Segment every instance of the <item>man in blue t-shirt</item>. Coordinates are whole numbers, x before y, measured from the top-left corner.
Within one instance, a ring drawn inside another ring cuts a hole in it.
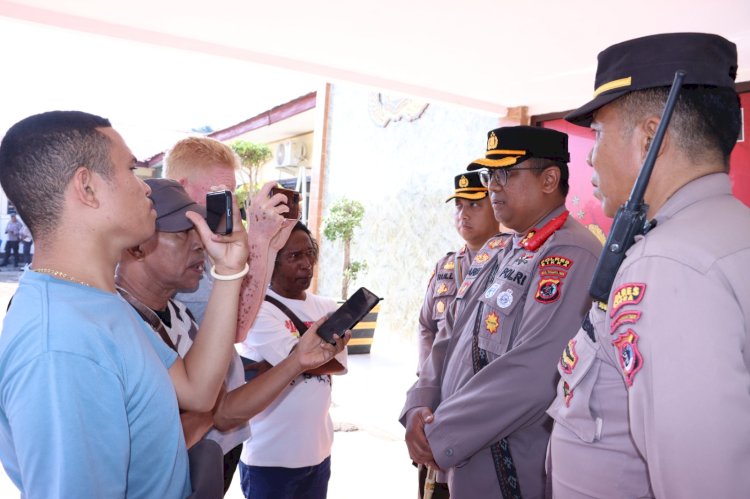
[[[247,271],[248,242],[243,228],[228,236],[213,237],[200,215],[188,214],[215,263],[212,272],[219,278],[214,292],[225,312],[209,314],[216,334],[197,340],[186,363],[161,341],[115,291],[115,267],[123,251],[148,239],[153,234],[155,216],[147,185],[134,175],[136,160],[121,137],[104,118],[80,112],[56,111],[28,117],[10,128],[0,144],[0,183],[32,232],[37,247],[31,266],[24,274],[6,316],[0,341],[0,458],[10,478],[25,497],[143,497],[180,498],[192,494],[187,457],[177,409],[208,411],[215,401],[233,350],[240,283]]]

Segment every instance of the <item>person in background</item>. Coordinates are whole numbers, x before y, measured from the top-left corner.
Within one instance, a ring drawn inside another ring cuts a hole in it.
[[[255,499],[292,499],[297,498],[322,499],[326,497],[331,470],[331,452],[333,437],[333,426],[329,413],[331,401],[331,374],[344,374],[346,370],[346,352],[342,351],[331,361],[294,379],[270,406],[251,420],[252,436],[244,444],[240,466],[241,483],[245,497]],[[305,224],[297,222],[287,242],[277,256],[268,293],[256,320],[243,343],[236,346],[242,356],[257,361],[266,361],[275,366],[284,361],[301,344],[300,336],[312,334],[310,330],[305,331],[313,322],[325,317],[338,307],[334,300],[308,292],[318,255],[318,247]]]
[[[21,230],[20,235],[20,240],[22,247],[22,259],[23,263],[27,264],[31,263],[31,248],[33,244],[33,239],[30,231],[26,225],[24,225]]]
[[[3,261],[0,266],[5,266],[9,264],[9,259],[12,253],[15,267],[19,266],[19,243],[23,226],[17,218],[16,214],[12,214],[9,221],[6,226],[5,233],[7,238],[6,241]]]
[[[276,183],[270,182],[262,187],[249,205],[248,227],[250,254],[248,261],[250,271],[242,283],[237,329],[235,341],[241,341],[258,313],[273,266],[273,261],[279,248],[284,244],[295,222],[285,220],[279,210],[283,195],[269,197],[270,188]],[[206,195],[214,186],[221,185],[233,192],[236,188],[235,174],[240,167],[240,159],[229,146],[209,137],[189,137],[179,141],[166,153],[164,161],[165,177],[177,181],[197,205],[204,206]],[[225,491],[229,488],[240,458],[243,443],[249,436],[249,425],[244,424],[227,432],[212,430],[207,436],[220,444],[224,453]],[[174,297],[193,313],[196,322],[200,325],[215,281],[205,270],[197,288],[183,289]],[[240,356],[235,352],[225,380],[225,388],[230,391],[240,387],[246,379]],[[210,414],[192,416],[190,421],[184,420],[184,424],[192,424],[199,428],[211,424]],[[241,224],[239,217],[234,225]]]
[[[489,199],[487,187],[482,184],[477,171],[457,174],[454,179],[454,193],[445,202],[455,201],[454,224],[457,231],[466,244],[457,251],[448,253],[437,262],[430,280],[419,316],[418,361],[417,376],[419,376],[419,368],[429,355],[436,337],[444,322],[447,309],[454,300],[456,293],[466,274],[475,255],[488,239],[498,233],[498,225]],[[433,499],[449,497],[447,483],[434,483]],[[419,494],[422,498],[427,472],[426,466],[419,466]]]

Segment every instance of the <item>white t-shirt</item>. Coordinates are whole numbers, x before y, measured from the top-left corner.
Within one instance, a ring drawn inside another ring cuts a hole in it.
[[[313,376],[304,374],[297,377],[276,399],[271,405],[250,421],[252,436],[244,444],[241,459],[246,465],[297,468],[317,465],[330,455],[333,438],[333,426],[329,413],[331,398],[331,375]],[[239,355],[258,361],[265,360],[274,366],[286,358],[299,340],[299,335],[291,320],[273,304],[264,301],[257,317],[244,342],[236,345]],[[278,299],[308,325],[338,308],[334,300],[307,292],[305,300],[286,299],[269,289],[268,295]],[[346,349],[335,357],[346,368]]]

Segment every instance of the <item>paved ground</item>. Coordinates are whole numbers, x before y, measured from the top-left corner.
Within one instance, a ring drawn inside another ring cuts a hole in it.
[[[371,354],[350,356],[348,375],[334,378],[332,415],[336,429],[332,458],[332,476],[329,487],[329,499],[402,499],[412,499],[415,494],[416,471],[411,465],[403,440],[403,429],[396,420],[403,402],[405,392],[414,380],[416,349],[411,342],[401,341],[397,335],[378,329]],[[4,316],[8,300],[14,294],[20,272],[1,268],[0,273],[0,319]],[[18,499],[20,494],[0,467],[0,496],[4,499]],[[243,499],[239,486],[239,476],[236,475],[226,499]]]

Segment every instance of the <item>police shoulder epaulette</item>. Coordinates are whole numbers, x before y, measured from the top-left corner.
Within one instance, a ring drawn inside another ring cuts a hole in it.
[[[566,209],[562,214],[552,219],[539,230],[533,229],[528,233],[520,243],[520,246],[530,251],[535,251],[553,234],[560,229],[567,219],[569,213]]]

